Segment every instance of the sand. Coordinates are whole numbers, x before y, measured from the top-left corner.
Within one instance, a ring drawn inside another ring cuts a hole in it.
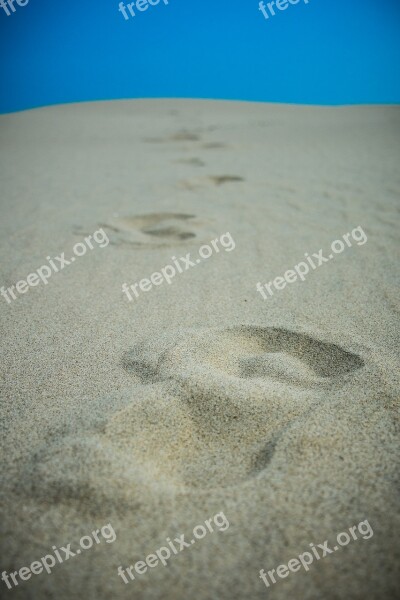
[[[113,543],[103,542],[9,590],[0,580],[2,593],[14,598],[187,600],[276,599],[383,599],[396,597],[396,567],[399,557],[398,465],[399,211],[399,109],[395,107],[320,108],[205,101],[150,100],[93,103],[45,108],[0,117],[2,193],[1,284],[7,288],[45,264],[47,256],[71,255],[72,246],[102,227],[111,243],[94,249],[9,303],[0,296],[3,338],[1,435],[3,471],[2,486],[1,571],[17,571],[59,548],[111,522],[117,537]],[[306,276],[264,300],[256,290],[257,282],[268,282],[353,229],[361,225],[369,240],[363,245],[355,244]],[[260,569],[271,570],[319,544],[367,519],[374,537],[357,540],[266,588],[259,576]],[[182,533],[190,540],[192,529],[222,510],[230,528],[212,533],[125,585],[116,568],[131,566]],[[229,231],[236,248],[220,252],[129,302],[120,287],[149,277],[177,257],[197,256],[199,247]]]

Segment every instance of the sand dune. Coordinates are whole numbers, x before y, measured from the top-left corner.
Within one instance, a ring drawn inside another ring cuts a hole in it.
[[[104,248],[96,247],[54,277],[8,304],[2,298],[1,319],[6,333],[2,373],[2,570],[13,571],[109,522],[118,536],[113,544],[101,544],[43,574],[33,576],[8,592],[17,598],[226,599],[321,599],[395,598],[395,566],[398,559],[398,320],[399,122],[399,109],[390,107],[315,108],[238,103],[163,100],[85,104],[48,108],[0,117],[3,218],[0,239],[2,254],[1,285],[9,287],[43,264],[46,256],[71,255],[71,247],[101,226],[111,242]],[[323,248],[361,224],[369,242],[350,248],[302,280],[263,300],[255,286],[293,267],[305,253]],[[125,585],[116,570],[131,565],[164,544],[166,538],[186,532],[222,510],[231,524],[224,533],[212,533],[170,560]],[[375,536],[357,541],[266,589],[259,577],[259,569],[272,569],[367,518]],[[120,285],[146,278],[177,257],[192,253],[228,231],[237,244],[233,252],[221,252],[128,303]]]

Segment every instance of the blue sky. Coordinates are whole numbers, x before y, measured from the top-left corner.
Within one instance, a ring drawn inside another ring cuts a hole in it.
[[[399,103],[400,99],[400,0],[310,0],[306,5],[303,0],[266,20],[258,9],[258,0],[170,0],[167,7],[163,2],[126,21],[118,10],[119,0],[29,0],[28,4],[9,16],[0,8],[0,113],[46,105],[103,99],[161,97],[210,98],[309,104]]]

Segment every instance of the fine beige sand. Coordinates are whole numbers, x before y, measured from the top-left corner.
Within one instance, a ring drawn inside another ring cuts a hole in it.
[[[111,242],[104,248],[98,246],[9,304],[0,296],[3,351],[0,376],[2,399],[1,571],[14,572],[50,553],[110,523],[117,534],[115,543],[101,543],[45,573],[34,575],[11,590],[0,580],[0,596],[21,599],[260,600],[268,597],[274,600],[383,600],[396,598],[396,569],[399,557],[398,462],[399,354],[399,109],[395,107],[320,108],[205,101],[150,100],[97,103],[44,108],[0,117],[1,223],[1,285],[8,288],[63,252],[70,258],[73,246],[101,227]],[[269,282],[321,248],[328,251],[331,243],[361,225],[369,240],[363,245],[355,245],[266,300],[256,291],[256,282]],[[358,540],[267,588],[259,577],[259,569],[272,570],[327,539],[332,547],[337,535],[367,518],[374,537]],[[116,571],[118,566],[129,567],[181,534],[190,540],[193,528],[222,510],[230,528],[214,532],[126,585]],[[220,252],[129,302],[120,287],[149,277],[179,256],[198,256],[199,247],[228,232],[236,244],[234,250]]]

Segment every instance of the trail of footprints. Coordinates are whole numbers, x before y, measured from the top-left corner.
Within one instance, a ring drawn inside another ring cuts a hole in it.
[[[215,233],[206,220],[198,218],[192,214],[169,212],[157,212],[141,215],[114,217],[99,226],[105,229],[109,236],[112,245],[129,245],[138,248],[154,248],[183,245],[194,241],[206,243]],[[222,175],[212,175],[195,178],[184,179],[177,182],[178,189],[193,191],[205,189],[212,184],[216,187],[243,182],[244,178],[237,175],[224,174]],[[196,132],[183,129],[168,136],[159,138],[143,138],[144,142],[156,144],[181,142],[191,144],[201,142],[201,136]],[[204,161],[197,157],[185,158],[175,161],[191,166],[201,167],[206,166]],[[203,149],[220,150],[227,147],[223,142],[208,142],[201,145]],[[90,235],[79,227],[76,227],[74,233],[79,236]]]
[[[89,430],[83,426],[78,435],[72,426],[71,434],[46,443],[35,456],[26,479],[31,482],[29,492],[46,500],[50,497],[65,502],[93,503],[94,497],[99,502],[128,503],[132,486],[153,484],[158,493],[161,484],[172,490],[193,490],[240,485],[264,472],[273,459],[276,445],[290,423],[305,413],[321,392],[338,388],[365,364],[360,357],[338,346],[282,328],[249,326],[181,331],[137,343],[123,355],[121,365],[132,377],[136,385],[109,401],[105,398],[90,406],[90,411],[97,410],[98,426]],[[192,214],[161,212],[137,216],[117,217],[102,225],[111,235],[112,243],[147,247],[174,246],[210,239],[214,233],[208,223]],[[183,130],[167,138],[145,139],[150,143],[173,142],[200,142],[198,134]],[[217,186],[244,181],[240,176],[221,175],[207,178]],[[96,482],[113,481],[109,496]],[[203,144],[203,148],[217,149],[225,145],[216,143]],[[203,166],[201,159],[189,159],[188,165]],[[302,403],[298,402],[298,389],[303,390]]]

